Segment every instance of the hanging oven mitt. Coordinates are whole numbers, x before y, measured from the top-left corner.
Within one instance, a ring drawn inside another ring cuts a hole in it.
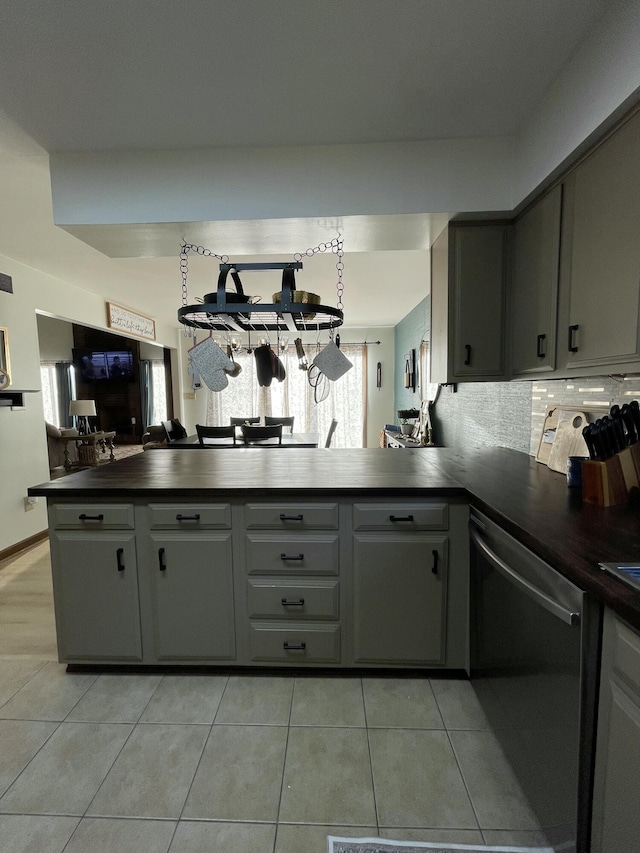
[[[341,351],[334,341],[330,341],[325,348],[316,355],[312,362],[330,381],[335,381],[354,366]]]
[[[198,371],[203,382],[213,391],[222,391],[228,384],[227,372],[233,372],[234,364],[214,341],[209,337],[192,348],[188,354],[191,362]]]

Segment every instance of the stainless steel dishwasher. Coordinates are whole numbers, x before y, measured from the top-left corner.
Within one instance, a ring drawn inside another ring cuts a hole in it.
[[[471,680],[480,704],[534,816],[555,851],[588,853],[598,667],[602,613],[598,603],[481,513],[472,508],[470,516],[471,590]]]

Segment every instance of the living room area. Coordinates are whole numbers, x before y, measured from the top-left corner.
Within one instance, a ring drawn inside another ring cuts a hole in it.
[[[171,367],[169,353],[164,347],[56,318],[37,314],[42,398],[51,478],[57,477],[78,469],[122,459],[142,451],[144,434],[148,425],[161,423],[168,416],[167,401],[171,401]]]

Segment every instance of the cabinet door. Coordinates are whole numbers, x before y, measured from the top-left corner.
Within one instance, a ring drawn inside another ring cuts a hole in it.
[[[562,186],[557,186],[515,223],[514,230],[514,270],[511,296],[512,316],[512,375],[523,375],[554,370],[555,362],[562,192]]]
[[[454,379],[465,379],[490,377],[499,378],[505,374],[505,323],[508,250],[508,226],[496,225],[474,225],[452,228],[449,259],[453,288],[453,304],[449,307],[454,313],[454,333],[451,341]]]
[[[193,535],[176,533],[162,535],[151,534],[148,550],[154,653],[157,660],[186,659],[235,660],[235,638],[231,538],[231,533]]]
[[[594,786],[592,852],[597,853],[609,853],[636,849],[640,835],[640,813],[637,807],[637,793],[640,788],[640,637],[606,610],[603,638],[601,684]]]
[[[639,360],[640,255],[640,114],[637,114],[580,165],[566,182],[571,195],[571,215],[567,230],[567,243],[570,248],[570,269],[563,270],[563,276],[568,278],[568,327],[564,332],[566,336],[566,365],[573,367],[622,364]]]
[[[96,532],[89,535],[71,532],[58,531],[51,534],[54,594],[59,651],[62,660],[141,661],[142,655],[135,540],[135,533]]]
[[[445,606],[447,582],[447,538],[417,534],[362,534],[354,536],[354,621],[354,663],[423,664],[437,664],[444,660]]]

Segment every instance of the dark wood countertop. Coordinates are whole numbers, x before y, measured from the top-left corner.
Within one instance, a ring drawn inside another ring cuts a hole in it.
[[[526,454],[499,448],[482,450],[465,455],[448,448],[431,448],[421,453],[406,453],[380,449],[299,449],[274,453],[256,449],[240,449],[231,453],[214,449],[196,453],[182,453],[169,448],[149,451],[96,469],[87,469],[28,489],[28,494],[52,499],[160,497],[164,492],[174,498],[225,498],[263,495],[294,496],[303,493],[313,497],[356,496],[365,491],[372,496],[469,496],[471,503],[502,525],[504,529],[584,589],[601,599],[640,631],[640,594],[598,568],[598,562],[640,561],[640,505],[634,504],[605,508],[582,504],[580,491],[567,488],[565,477],[536,462]]]

